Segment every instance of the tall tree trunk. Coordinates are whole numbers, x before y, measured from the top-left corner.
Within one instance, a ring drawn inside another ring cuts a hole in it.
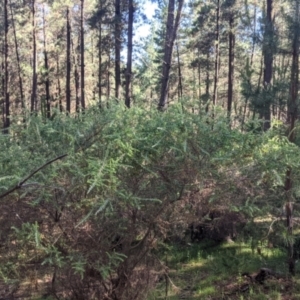
[[[235,40],[234,25],[234,15],[232,14],[230,15],[229,24],[230,29],[229,36],[229,48],[228,67],[228,92],[227,111],[228,117],[230,117],[231,113],[233,98],[233,94],[234,74],[234,54]]]
[[[115,98],[119,98],[120,97],[121,77],[121,11],[120,0],[115,0]]]
[[[107,108],[109,105],[109,99],[111,94],[110,85],[110,70],[111,62],[110,51],[108,51],[108,59],[106,73],[106,100],[107,104],[106,102]]]
[[[80,29],[80,40],[81,68],[80,67],[81,75],[81,107],[84,111],[85,107],[85,55],[84,57],[85,53],[84,48],[85,47],[84,42],[84,28],[83,24],[84,6],[84,0],[81,0],[81,10]]]
[[[71,39],[71,44],[73,56],[74,74],[75,92],[75,111],[78,112],[79,112],[80,108],[79,89],[79,78],[78,67],[78,63],[79,59],[77,51],[73,48],[75,48],[72,40]],[[78,39],[78,45],[79,43],[79,37]]]
[[[95,74],[95,66],[94,51],[95,47],[94,49],[94,37],[91,33],[90,37],[91,41],[91,50],[93,51],[90,51],[91,56],[92,70],[92,75],[91,73],[93,86],[92,91],[92,96],[93,94],[92,99],[95,100],[96,100],[96,91]]]
[[[5,78],[6,77],[2,76],[1,84],[1,88],[2,96],[1,94],[2,114],[2,118],[3,126],[4,128],[5,122]],[[2,45],[2,54],[1,59],[2,57],[1,66],[2,73],[4,73],[5,68],[4,65],[4,51],[5,53],[4,46],[4,42]]]
[[[36,106],[37,98],[36,100],[37,94],[37,59],[36,40],[36,35],[35,16],[35,0],[31,0],[32,10],[32,58],[32,82],[31,101],[31,110],[30,108],[31,113],[35,111],[36,111]]]
[[[51,114],[50,95],[50,85],[49,74],[48,55],[46,45],[46,32],[45,25],[46,27],[45,16],[45,10],[43,5],[43,31],[44,39],[43,43],[44,49],[44,66],[46,73],[45,83],[46,103],[46,117],[49,118],[50,118]]]
[[[128,13],[129,11],[128,20],[128,38],[127,57],[127,61],[126,78],[126,82],[125,101],[125,105],[129,108],[130,108],[131,102],[131,96],[132,90],[131,92],[132,76],[132,56],[133,46],[132,42],[133,36],[133,25],[134,11],[133,0],[129,0],[129,2],[128,7],[129,5]]]
[[[60,79],[60,70],[59,57],[59,53],[56,53],[56,64],[57,70],[56,74],[57,82],[57,97],[59,100],[59,109],[61,113],[63,111],[62,100],[61,86]]]
[[[273,22],[272,16],[273,6],[273,0],[267,0],[267,11],[265,23],[265,29],[263,49],[264,61],[264,80],[263,84],[265,93],[265,95],[268,95],[270,91],[273,69],[273,41],[274,37]],[[271,117],[271,113],[270,109],[271,101],[270,97],[265,97],[264,102],[262,106],[262,111],[260,112],[260,116],[264,121],[263,130],[265,131],[270,128]]]
[[[290,116],[290,125],[288,138],[290,142],[295,143],[295,124],[297,119],[298,107],[297,103],[299,84],[299,27],[300,23],[299,12],[299,1],[297,0],[295,2],[295,17],[294,21],[296,26],[294,26],[294,34],[292,46],[292,59],[291,76],[290,97],[288,105],[288,112]],[[295,275],[295,259],[293,251],[293,217],[293,211],[292,188],[293,184],[292,179],[292,167],[289,165],[286,175],[285,187],[286,195],[286,212],[288,240],[288,261],[289,271],[291,275]]]
[[[14,39],[16,56],[17,62],[18,75],[19,83],[20,96],[21,106],[23,110],[23,113],[25,113],[25,101],[23,87],[23,82],[21,68],[20,57],[19,52],[19,48],[16,31],[15,24],[11,0],[9,0],[10,6],[11,18],[13,30]]]
[[[198,54],[198,63],[197,65],[198,69],[197,67],[198,73],[198,96],[200,103],[200,108],[201,106],[201,71],[200,56],[200,50],[199,47],[197,52]]]
[[[206,100],[205,107],[205,111],[208,112],[209,108],[209,97],[210,81],[210,52],[208,48],[207,50],[206,73],[206,82],[205,93],[206,97],[205,102]]]
[[[100,19],[99,29],[98,48],[98,91],[99,105],[101,109],[102,107],[102,20]],[[102,11],[102,1],[100,1],[100,8]]]
[[[177,42],[176,46],[177,54],[178,71],[178,96],[179,100],[182,98],[183,94],[182,77],[181,67],[180,62],[179,47]]]
[[[217,99],[218,95],[217,94],[218,90],[219,64],[219,31],[220,13],[220,0],[217,0],[216,17],[216,23],[215,42],[215,67],[214,80],[213,99],[213,103],[214,105],[217,103]]]
[[[67,113],[70,113],[71,111],[71,28],[70,24],[69,7],[67,7],[66,16],[67,20],[66,28],[67,26],[67,36],[66,55],[66,101],[66,109]]]
[[[8,133],[8,129],[10,126],[10,102],[8,88],[8,31],[9,27],[8,22],[8,1],[4,0],[4,88],[3,92],[4,92],[3,98],[4,96],[5,106],[5,110],[4,115],[5,113],[4,126],[4,133]]]
[[[184,0],[178,0],[178,4],[176,16],[174,24],[175,2],[175,0],[169,0],[168,10],[168,14],[166,27],[167,27],[166,31],[165,44],[163,64],[162,79],[160,98],[158,108],[162,111],[166,105],[168,100],[169,84],[169,78],[172,58],[173,48],[177,33],[181,16],[181,12],[183,7]]]
[[[252,66],[253,62],[253,60],[255,48],[257,38],[256,35],[256,31],[257,15],[257,4],[255,0],[254,7],[254,18],[253,29],[252,46],[251,54],[250,59],[250,66]]]

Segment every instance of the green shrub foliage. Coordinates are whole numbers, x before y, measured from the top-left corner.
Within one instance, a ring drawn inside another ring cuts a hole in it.
[[[205,218],[212,209],[240,211],[252,219],[263,211],[264,207],[276,210],[282,203],[280,198],[286,167],[292,166],[296,181],[300,163],[297,146],[291,144],[274,130],[260,135],[251,132],[243,133],[229,128],[227,119],[215,112],[213,117],[206,114],[183,112],[181,106],[174,105],[164,114],[155,110],[127,109],[121,106],[113,106],[101,112],[95,107],[76,117],[70,117],[59,113],[50,121],[34,115],[26,123],[12,127],[10,135],[1,135],[0,170],[0,188],[2,213],[0,219],[0,272],[1,280],[17,292],[25,278],[33,278],[31,282],[43,280],[50,293],[61,299],[143,299],[149,290],[164,272],[164,265],[156,256],[163,243],[174,238],[182,240],[186,229],[190,223]],[[266,197],[265,189],[271,190]]]

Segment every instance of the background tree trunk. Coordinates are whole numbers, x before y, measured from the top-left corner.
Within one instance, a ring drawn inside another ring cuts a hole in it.
[[[120,0],[115,0],[115,96],[118,100],[120,96],[121,78],[121,66],[120,68],[121,62],[121,9]]]
[[[36,100],[37,94],[37,58],[36,41],[35,12],[35,0],[32,0],[31,4],[32,6],[32,13],[31,11],[32,19],[32,81],[31,100],[31,107],[30,111],[32,112],[36,111],[36,106],[37,98]]]
[[[176,46],[177,54],[178,71],[178,97],[179,101],[183,96],[183,92],[182,79],[182,75],[180,61],[179,47],[177,42]]]
[[[80,68],[81,72],[81,107],[84,111],[85,107],[85,55],[84,32],[83,20],[84,4],[84,0],[81,0],[81,9],[80,28],[80,38],[81,36],[80,43],[80,50],[81,64]]]
[[[21,65],[20,61],[19,48],[16,31],[14,16],[12,7],[11,0],[10,1],[10,6],[11,18],[13,30],[14,40],[16,56],[18,73],[20,96],[21,106],[24,111],[23,112],[24,114],[25,110],[25,101],[23,89],[23,81],[21,71]]]
[[[178,5],[175,22],[174,24],[175,2],[175,0],[169,0],[167,21],[164,54],[163,64],[162,79],[160,98],[158,109],[164,109],[167,103],[168,98],[169,84],[169,78],[172,58],[173,48],[177,33],[179,25],[184,0],[178,0]]]
[[[43,32],[44,38],[43,42],[44,50],[44,60],[45,76],[44,80],[45,84],[45,98],[46,104],[45,102],[46,113],[46,117],[50,119],[51,113],[50,94],[50,87],[49,72],[48,57],[47,48],[46,43],[47,45],[46,38],[46,32],[45,25],[46,27],[45,14],[45,9],[43,5]]]
[[[127,58],[126,79],[126,84],[125,105],[129,108],[130,108],[131,102],[131,97],[132,89],[131,91],[132,77],[132,54],[133,46],[132,42],[133,36],[133,25],[134,11],[133,0],[129,0],[129,2],[128,7],[129,5],[128,13],[129,11],[128,20],[128,39]]]
[[[263,104],[263,108],[261,112],[261,117],[264,121],[263,130],[265,131],[270,128],[271,116],[270,105],[271,105],[269,97],[267,96],[271,87],[271,83],[273,72],[273,61],[274,43],[273,39],[274,39],[272,12],[273,8],[273,0],[267,0],[267,11],[265,25],[264,43],[263,47],[264,65],[264,80],[263,84],[265,93],[264,94]]]
[[[220,44],[219,37],[219,31],[220,13],[220,0],[217,0],[216,17],[216,22],[215,41],[215,61],[214,80],[213,98],[213,102],[214,106],[217,102],[217,98],[218,96],[217,94],[219,74],[219,42]]]
[[[4,133],[8,133],[8,129],[10,126],[10,102],[8,88],[8,31],[9,27],[8,22],[8,1],[4,0],[4,32],[5,30],[4,39],[4,91],[3,89],[4,95],[5,106],[4,117],[5,115],[4,122]]]
[[[231,113],[233,98],[233,94],[234,74],[234,54],[235,40],[234,25],[234,15],[232,14],[230,15],[229,24],[229,30],[230,28],[229,37],[229,48],[228,67],[228,92],[227,111],[228,117],[230,117]]]
[[[290,122],[290,126],[288,136],[289,141],[293,143],[295,142],[295,125],[297,118],[298,106],[297,102],[299,85],[299,27],[300,23],[299,14],[299,1],[295,0],[295,10],[294,27],[292,47],[292,61],[291,76],[290,97],[288,105],[288,110]],[[286,217],[287,221],[288,245],[288,263],[289,271],[291,275],[295,275],[295,259],[294,255],[293,228],[293,209],[292,188],[293,184],[292,179],[292,168],[290,165],[286,173],[285,189],[287,198],[286,203]]]
[[[66,110],[69,114],[71,111],[71,30],[69,14],[69,7],[67,7],[66,13],[67,23],[66,28],[67,26],[67,36],[66,55],[66,63],[67,61],[66,68]]]

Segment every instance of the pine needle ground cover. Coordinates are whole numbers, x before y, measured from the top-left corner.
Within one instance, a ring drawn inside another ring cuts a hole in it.
[[[279,260],[277,266],[286,265],[286,245],[296,238],[287,234],[281,208],[285,201],[283,188],[286,169],[292,166],[294,183],[293,194],[295,204],[298,196],[300,157],[297,144],[290,143],[277,127],[264,134],[253,130],[245,132],[230,128],[227,117],[216,110],[211,114],[204,112],[191,113],[179,105],[174,105],[164,112],[134,108],[129,110],[119,104],[106,109],[92,107],[83,114],[68,116],[58,112],[51,120],[37,115],[11,126],[10,133],[0,135],[0,197],[2,213],[0,219],[0,297],[30,299],[41,297],[52,299],[145,299],[154,296],[163,278],[170,279],[179,290],[187,288],[190,295],[208,299],[214,295],[212,283],[219,283],[218,294],[235,298],[227,285],[235,283],[242,285],[242,273],[258,272],[262,268],[274,266],[268,261]],[[236,241],[231,245],[201,249],[203,239],[219,243]],[[249,253],[266,244],[272,244],[272,250],[261,249],[259,254]],[[178,297],[171,283],[166,297]],[[248,284],[248,293],[264,287],[256,284]],[[170,255],[167,248],[180,244]],[[247,242],[244,246],[238,243],[240,236]],[[275,283],[275,293],[284,294]],[[191,277],[192,283],[180,284]],[[297,204],[294,215],[297,222]]]

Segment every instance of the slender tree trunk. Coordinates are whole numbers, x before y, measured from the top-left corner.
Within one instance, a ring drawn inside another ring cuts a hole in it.
[[[207,56],[206,73],[206,82],[205,93],[206,97],[205,110],[207,113],[209,109],[209,98],[210,82],[210,57],[209,48],[207,51]]]
[[[2,124],[4,129],[5,123],[5,80],[4,76],[2,76],[1,85],[1,94],[2,114]],[[1,59],[2,57],[1,66],[1,70],[3,74],[4,72],[4,51],[4,42],[2,45],[2,54]]]
[[[219,64],[219,31],[220,13],[220,0],[217,0],[216,17],[216,23],[215,42],[215,69],[214,80],[213,99],[213,103],[214,105],[217,103],[217,99],[218,95],[217,94],[218,90]]]
[[[44,66],[46,73],[45,83],[46,103],[46,117],[49,118],[50,118],[51,114],[50,95],[50,86],[49,73],[48,56],[46,44],[46,31],[45,27],[46,27],[45,17],[45,13],[44,6],[43,7],[43,31],[44,39],[43,43],[44,49]]]
[[[172,44],[172,33],[174,24],[175,4],[175,0],[169,0],[168,7],[168,12],[166,28],[165,47],[164,51],[163,68],[162,77],[161,92],[159,105],[159,109],[164,109],[167,103],[169,79],[169,74],[171,66],[171,61],[172,57],[169,56],[172,54],[171,46]]]
[[[201,71],[200,56],[200,49],[198,49],[198,95],[199,93],[198,97],[200,102],[200,107],[201,105]]]
[[[182,76],[180,61],[179,48],[178,43],[177,42],[176,46],[177,54],[178,71],[178,96],[179,100],[182,98],[183,94]]]
[[[235,40],[234,25],[234,16],[232,13],[229,20],[230,33],[229,31],[229,48],[228,67],[228,93],[227,112],[229,118],[231,114],[231,113],[233,98],[233,94],[234,74],[234,54]]]
[[[98,91],[99,105],[101,109],[102,107],[102,21],[100,20],[99,28],[99,32],[98,49]],[[99,5],[102,5],[102,1],[100,1],[101,4]],[[99,8],[102,9],[102,6]]]
[[[75,92],[75,111],[78,112],[80,111],[80,107],[79,90],[79,75],[77,65],[78,67],[78,63],[76,60],[80,61],[79,60],[78,54],[77,52],[74,48],[73,42],[71,39],[71,44],[73,55],[74,74]],[[78,40],[78,45],[79,43],[79,38]]]
[[[293,143],[295,142],[295,124],[297,119],[298,109],[297,100],[298,96],[299,82],[299,28],[300,23],[299,12],[299,1],[297,0],[295,2],[295,19],[294,21],[297,28],[294,29],[294,34],[292,48],[292,59],[291,76],[290,97],[288,105],[288,112],[290,116],[290,125],[288,137],[289,141]],[[294,247],[293,238],[293,211],[292,188],[293,184],[292,179],[292,168],[290,165],[286,173],[285,189],[287,197],[286,204],[286,212],[288,240],[288,261],[289,271],[291,275],[295,275],[295,259],[293,251],[293,245]]]
[[[168,10],[167,25],[165,41],[164,57],[163,61],[163,65],[162,80],[160,97],[158,109],[163,110],[166,105],[168,100],[169,84],[169,78],[172,58],[173,48],[177,33],[181,16],[181,12],[183,7],[184,0],[178,0],[178,6],[175,20],[175,24],[174,22],[175,4],[175,0],[169,0]]]
[[[84,46],[85,48],[84,39],[84,28],[83,24],[84,6],[84,0],[81,0],[81,10],[80,29],[80,43],[81,61],[81,69],[80,67],[81,75],[81,107],[84,111],[85,107],[85,55]]]
[[[120,95],[121,79],[121,11],[120,0],[115,0],[115,99],[119,99]]]
[[[67,36],[66,55],[66,109],[67,113],[71,114],[71,28],[70,23],[69,8],[68,6],[66,11],[67,25],[66,23],[67,31]]]
[[[61,86],[60,79],[60,68],[59,59],[59,55],[60,54],[56,53],[56,64],[57,70],[56,74],[57,82],[57,97],[59,100],[59,109],[61,113],[63,111],[62,100]]]
[[[111,60],[110,49],[108,49],[108,54],[107,52],[108,58],[108,60],[106,70],[106,106],[109,107],[109,101],[111,94],[110,76],[111,74],[110,75]]]
[[[256,31],[257,15],[257,4],[255,0],[254,7],[254,18],[253,29],[252,46],[251,54],[250,59],[250,66],[254,65],[253,64],[253,60],[255,48],[257,38],[256,35]]]
[[[96,90],[95,73],[95,67],[94,50],[94,37],[92,33],[90,37],[91,39],[91,47],[92,51],[90,52],[91,56],[92,70],[92,81],[93,85],[92,94],[93,94],[92,99],[95,100],[96,100]]]
[[[8,31],[9,27],[8,22],[8,1],[4,0],[4,91],[4,95],[3,95],[5,103],[5,110],[4,115],[5,113],[4,126],[4,133],[8,133],[8,129],[10,126],[10,102],[8,88]]]
[[[35,0],[31,0],[32,10],[32,58],[32,82],[31,101],[31,113],[35,111],[36,111],[37,93],[37,59],[36,40],[36,35],[35,16]]]
[[[132,57],[133,45],[132,41],[133,37],[133,25],[134,11],[133,0],[129,0],[129,4],[128,5],[129,7],[128,12],[129,10],[128,21],[128,38],[127,59],[126,80],[125,101],[125,105],[129,108],[130,108],[131,102],[131,96],[132,92],[131,88],[132,78]]]
[[[193,85],[192,102],[193,102],[192,109],[192,113],[195,113],[195,101],[197,98],[197,92],[196,87],[197,89],[196,71],[197,65],[193,66],[192,67],[192,75],[193,73],[192,79]],[[193,51],[193,61],[198,61],[196,60],[195,59],[195,51]],[[198,107],[200,108],[199,105]]]
[[[271,83],[273,70],[273,35],[274,37],[273,28],[273,21],[272,16],[273,4],[273,0],[267,0],[267,11],[265,25],[265,32],[263,49],[264,57],[264,80],[263,84],[265,93],[266,96],[268,94],[271,87]],[[271,116],[270,105],[271,107],[271,101],[270,97],[265,97],[261,113],[261,117],[264,121],[263,130],[265,131],[270,128]]]
[[[21,105],[24,114],[25,110],[24,112],[25,107],[25,101],[23,89],[23,82],[21,68],[20,57],[19,52],[19,48],[16,31],[15,24],[15,22],[13,12],[11,1],[12,0],[9,0],[10,6],[11,18],[13,30],[14,39],[16,56],[18,73],[19,85]]]

